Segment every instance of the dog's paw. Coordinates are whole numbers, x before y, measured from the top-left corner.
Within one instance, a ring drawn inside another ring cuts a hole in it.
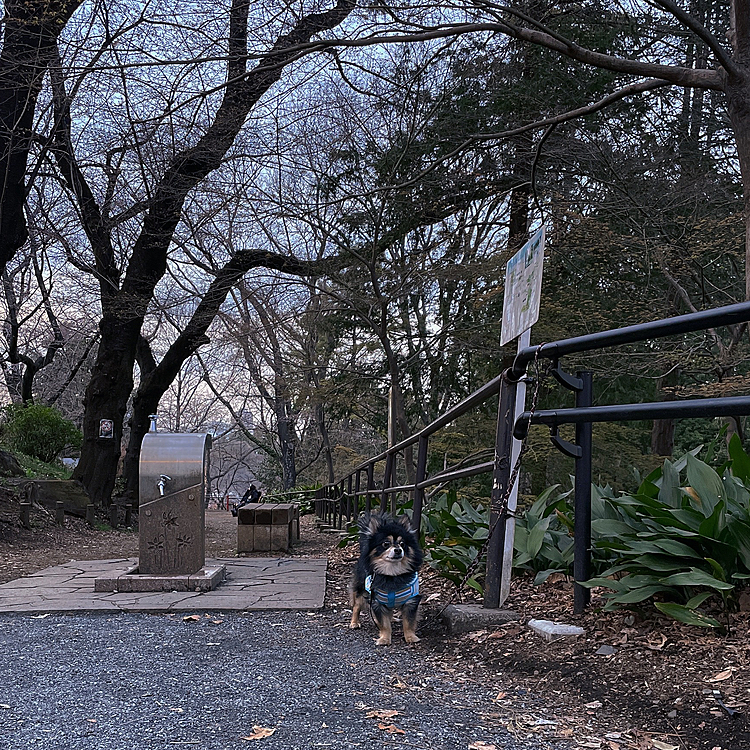
[[[416,634],[410,633],[405,633],[404,637],[406,642],[409,643],[417,643],[421,641],[421,640]]]
[[[351,629],[357,629],[361,628],[361,623],[357,621],[352,620],[349,625],[350,630]]]
[[[391,637],[381,636],[375,640],[375,645],[377,646],[386,645],[390,645],[391,643]]]

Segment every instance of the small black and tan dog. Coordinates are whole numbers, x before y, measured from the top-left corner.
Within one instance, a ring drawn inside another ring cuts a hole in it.
[[[354,572],[350,589],[352,612],[350,628],[360,628],[360,612],[365,605],[367,594],[373,618],[379,630],[379,635],[375,645],[387,645],[391,644],[393,611],[400,608],[405,640],[411,644],[420,640],[416,634],[417,613],[420,600],[418,571],[423,561],[423,554],[418,542],[417,534],[411,529],[410,522],[407,516],[396,519],[384,513],[364,514],[358,522],[360,533],[360,556]]]

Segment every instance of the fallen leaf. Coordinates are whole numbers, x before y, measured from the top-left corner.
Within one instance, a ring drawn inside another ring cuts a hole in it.
[[[274,728],[269,728],[255,725],[253,727],[253,731],[250,735],[241,737],[242,740],[258,740],[269,737],[275,733],[276,729]]]
[[[495,698],[494,700],[497,701],[502,700],[506,697],[507,693],[505,692],[499,692]]]
[[[598,701],[593,701],[585,704],[585,707],[589,709],[597,709],[601,708],[603,704],[602,705],[601,701],[596,700]]]
[[[378,723],[378,728],[391,734],[405,734],[405,731],[399,728],[392,724],[388,725],[382,723]]]
[[[0,704],[0,709],[11,709],[11,706],[8,704]]]
[[[201,619],[200,615],[187,615],[189,616],[185,616],[181,619],[185,622],[191,622],[200,621]]]
[[[730,668],[718,673],[708,680],[710,682],[717,682],[722,681],[728,679],[732,676],[734,669]]]
[[[222,624],[223,622],[223,620],[219,619],[213,619],[215,620],[211,620],[212,624]]]
[[[655,634],[656,639],[657,638],[661,640],[649,640],[646,645],[649,649],[654,650],[662,650],[666,644],[668,639],[662,634]]]
[[[477,741],[472,743],[468,746],[468,750],[497,750],[496,745],[486,743],[482,741]]]
[[[657,740],[651,739],[652,745],[655,750],[679,750],[679,746],[668,744]]]
[[[374,710],[370,710],[366,715],[367,718],[371,718],[384,719],[392,718],[400,714],[395,710],[380,710],[376,709]]]

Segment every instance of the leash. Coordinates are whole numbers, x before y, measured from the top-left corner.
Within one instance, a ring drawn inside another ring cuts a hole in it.
[[[526,435],[521,442],[519,453],[511,472],[508,483],[499,504],[494,507],[490,507],[491,514],[495,513],[495,521],[489,526],[487,538],[478,553],[475,559],[468,568],[463,578],[447,602],[437,612],[421,625],[437,622],[442,616],[447,607],[451,605],[460,594],[467,582],[477,570],[486,554],[496,529],[500,521],[505,521],[508,517],[517,518],[522,516],[508,509],[508,504],[511,493],[519,474],[522,460],[527,449],[529,432],[527,431]],[[540,368],[540,354],[543,344],[537,347],[534,360],[535,378],[535,384],[529,411],[529,422],[536,411],[543,381],[548,377],[553,365],[551,360],[543,372]]]

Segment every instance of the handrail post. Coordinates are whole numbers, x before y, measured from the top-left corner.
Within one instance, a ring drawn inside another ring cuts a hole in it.
[[[381,494],[380,511],[382,513],[386,512],[387,508],[388,493],[385,491],[391,486],[393,471],[395,455],[392,451],[386,456],[386,461],[383,484],[383,489]]]
[[[353,505],[352,491],[353,487],[353,475],[349,473],[347,480],[347,501],[346,506],[347,518],[347,522],[351,522]]]
[[[367,467],[367,489],[368,491],[366,497],[366,512],[370,513],[372,509],[372,491],[375,487],[374,474],[374,462],[370,462]]]
[[[514,420],[517,382],[509,379],[505,371],[500,392],[497,422],[492,490],[490,500],[490,528],[492,532],[488,545],[485,583],[484,608],[495,609],[499,607],[505,528],[505,522],[508,510],[500,505],[507,492],[511,471],[510,460],[513,436],[513,418]]]
[[[355,477],[355,485],[354,516],[356,520],[360,514],[360,504],[361,496],[360,498],[361,482],[361,470],[357,470]]]
[[[419,437],[418,452],[412,518],[412,526],[417,535],[420,535],[422,511],[425,494],[424,488],[418,486],[426,477],[428,446],[429,439],[425,434]]]
[[[592,462],[592,422],[583,422],[576,425],[576,444],[581,448],[581,455],[576,459],[575,468],[574,513],[574,613],[581,614],[590,602],[590,590],[580,585],[580,581],[588,581],[591,573],[591,484]],[[582,389],[576,393],[576,408],[583,408],[593,406],[593,376],[591,371],[582,371],[577,373],[582,383]]]

